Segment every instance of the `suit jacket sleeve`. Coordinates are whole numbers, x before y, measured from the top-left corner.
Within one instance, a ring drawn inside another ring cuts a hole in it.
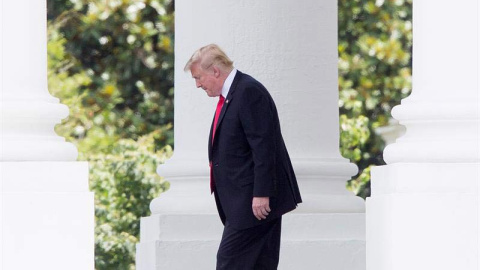
[[[248,142],[251,148],[254,165],[254,182],[253,197],[274,197],[276,192],[275,165],[275,126],[273,105],[273,101],[267,91],[260,85],[253,84],[246,87],[242,95],[242,106],[240,110],[240,120]]]

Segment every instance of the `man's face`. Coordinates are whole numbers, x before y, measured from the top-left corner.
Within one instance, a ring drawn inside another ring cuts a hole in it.
[[[202,88],[206,92],[209,97],[215,97],[221,95],[222,86],[222,82],[221,82],[218,70],[213,66],[207,70],[203,70],[198,64],[193,64],[190,69],[192,76],[195,80],[197,88]]]

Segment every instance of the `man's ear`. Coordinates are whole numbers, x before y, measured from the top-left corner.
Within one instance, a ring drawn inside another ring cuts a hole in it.
[[[214,75],[217,79],[219,77],[221,73],[220,74],[220,69],[218,67],[214,66],[213,67]]]

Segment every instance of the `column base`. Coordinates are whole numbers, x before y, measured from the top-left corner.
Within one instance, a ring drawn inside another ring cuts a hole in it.
[[[343,159],[295,159],[293,163],[303,202],[296,211],[304,213],[365,213],[365,203],[363,199],[354,195],[346,189],[345,184],[350,177],[356,173],[357,169],[355,165]],[[213,197],[210,192],[209,166],[199,159],[182,160],[174,157],[165,164],[158,167],[157,172],[171,183],[170,189],[151,201],[150,209],[153,214],[179,213],[186,214],[192,213],[199,214],[216,214],[217,212]]]
[[[88,191],[88,164],[84,162],[0,162],[0,208],[0,227],[1,231],[0,242],[0,270],[41,269],[51,269],[56,270],[73,269],[77,270],[94,269],[94,204],[93,193]]]
[[[356,166],[343,159],[301,159],[293,161],[303,201],[295,211],[285,215],[283,223],[281,260],[279,269],[303,269],[365,270],[365,204],[363,199],[355,196],[345,188],[346,179],[356,172]],[[184,269],[215,269],[216,255],[223,230],[223,227],[217,213],[214,199],[209,190],[208,166],[198,159],[185,160],[173,158],[158,168],[158,173],[171,182],[171,189],[152,201],[150,207],[152,215],[141,220],[141,240],[137,247],[136,257],[137,270]]]
[[[365,214],[299,214],[291,213],[284,216],[282,228],[282,243],[280,264],[279,269],[298,269],[307,270],[312,269],[365,270]],[[223,229],[222,225],[217,215],[209,214],[193,214],[189,215],[160,214],[141,219],[141,241],[137,246],[137,270],[186,269],[210,270],[215,268],[216,256]]]
[[[451,269],[478,270],[478,242],[479,232],[478,213],[479,205],[478,196],[479,164],[441,164],[437,163],[423,164],[410,164],[404,163],[379,167],[372,169],[372,197],[367,199],[367,270],[398,270]]]

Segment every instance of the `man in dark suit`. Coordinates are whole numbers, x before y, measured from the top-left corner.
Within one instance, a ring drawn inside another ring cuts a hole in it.
[[[224,230],[217,256],[217,269],[240,270],[257,269],[277,269],[279,257],[282,215],[296,208],[298,203],[302,201],[294,172],[281,133],[278,115],[273,99],[262,84],[250,76],[235,69],[231,60],[217,45],[212,44],[201,48],[195,52],[185,67],[185,71],[190,71],[198,88],[202,88],[211,97],[219,97],[208,143],[211,178],[211,189],[214,193],[219,215],[224,225]]]

